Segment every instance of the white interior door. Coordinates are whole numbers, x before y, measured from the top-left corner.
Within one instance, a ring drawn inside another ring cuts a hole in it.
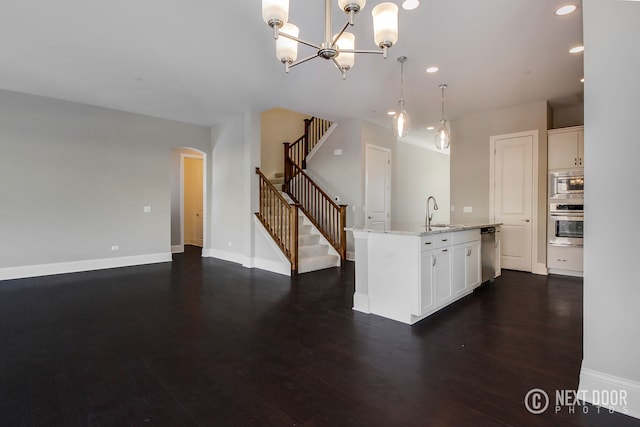
[[[533,135],[518,136],[492,137],[494,189],[493,206],[495,222],[502,223],[501,230],[501,255],[500,262],[502,268],[532,272],[532,230],[534,186],[533,171]]]
[[[367,144],[366,149],[365,164],[365,227],[378,230],[386,230],[390,229],[390,203],[391,171],[391,151],[385,148]]]

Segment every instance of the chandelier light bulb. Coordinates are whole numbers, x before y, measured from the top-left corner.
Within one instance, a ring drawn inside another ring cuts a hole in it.
[[[398,7],[393,3],[387,3],[378,4],[372,11],[372,15],[374,20],[374,39],[377,46],[382,47],[390,47],[398,41]]]
[[[409,116],[404,106],[404,100],[400,100],[398,103],[398,111],[393,118],[393,126],[394,134],[397,139],[401,138],[407,135],[411,125],[411,121]]]
[[[288,22],[289,2],[288,0],[262,0],[262,14],[264,22],[274,28],[274,38],[278,39],[278,29]]]
[[[284,37],[279,37],[276,41],[276,55],[279,60],[287,65],[287,66],[294,62],[297,58],[297,53],[298,43],[294,40]],[[299,33],[298,27],[290,23],[282,25],[280,32],[294,37],[298,37]]]

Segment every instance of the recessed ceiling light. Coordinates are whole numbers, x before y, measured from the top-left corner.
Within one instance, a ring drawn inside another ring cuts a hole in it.
[[[420,4],[420,1],[418,0],[405,0],[402,4],[402,8],[406,10],[412,10],[416,9]]]
[[[580,81],[582,83],[584,83],[584,78],[581,78]]]
[[[387,114],[389,116],[393,116],[397,113],[394,111],[388,111]]]
[[[584,46],[580,45],[581,46],[576,46],[570,49],[569,52],[573,54],[575,53],[579,53],[584,51]]]
[[[573,4],[568,4],[570,5],[565,5],[560,7],[556,9],[555,14],[558,16],[562,16],[570,14],[577,10],[577,6]]]
[[[425,129],[429,130],[433,130],[436,128],[433,126],[429,126]]]
[[[434,73],[438,71],[439,69],[439,68],[435,66],[432,66],[426,69],[427,74],[428,73]]]

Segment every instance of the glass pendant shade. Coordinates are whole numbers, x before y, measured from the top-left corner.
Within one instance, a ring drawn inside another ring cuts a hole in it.
[[[276,41],[276,56],[281,62],[288,63],[294,62],[297,58],[297,53],[298,45],[297,41],[284,37],[279,37]],[[298,27],[290,23],[286,23],[280,30],[280,32],[290,35],[294,37],[298,37],[299,33]]]
[[[341,69],[349,69],[354,66],[355,58],[355,54],[348,52],[340,52],[340,50],[355,50],[355,35],[348,32],[344,32],[337,41],[336,44],[338,48],[339,54],[335,59],[339,65]]]
[[[367,0],[338,0],[339,5],[341,9],[348,13],[349,9],[354,8],[357,10],[361,10],[365,7],[366,1]]]
[[[446,125],[446,120],[441,120],[440,125],[436,131],[435,140],[435,145],[437,149],[441,150],[445,150],[449,148],[450,144],[450,133]]]
[[[286,24],[288,20],[289,6],[289,0],[262,0],[262,14],[264,22],[270,25],[270,22],[281,22],[282,24]]]
[[[387,3],[378,4],[372,11],[372,14],[374,22],[374,38],[376,45],[380,47],[385,46],[390,47],[398,41],[398,7],[393,3]]]
[[[393,118],[392,122],[394,135],[397,139],[406,136],[410,128],[411,124],[410,118],[404,106],[404,100],[400,100],[398,103],[398,111]]]

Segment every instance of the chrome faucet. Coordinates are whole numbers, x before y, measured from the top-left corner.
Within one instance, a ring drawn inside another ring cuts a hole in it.
[[[438,207],[437,202],[434,196],[429,196],[427,200],[427,206],[425,222],[426,231],[430,230],[433,213],[430,213],[429,207],[430,205],[430,201],[433,200],[433,209],[434,211],[438,210]]]

